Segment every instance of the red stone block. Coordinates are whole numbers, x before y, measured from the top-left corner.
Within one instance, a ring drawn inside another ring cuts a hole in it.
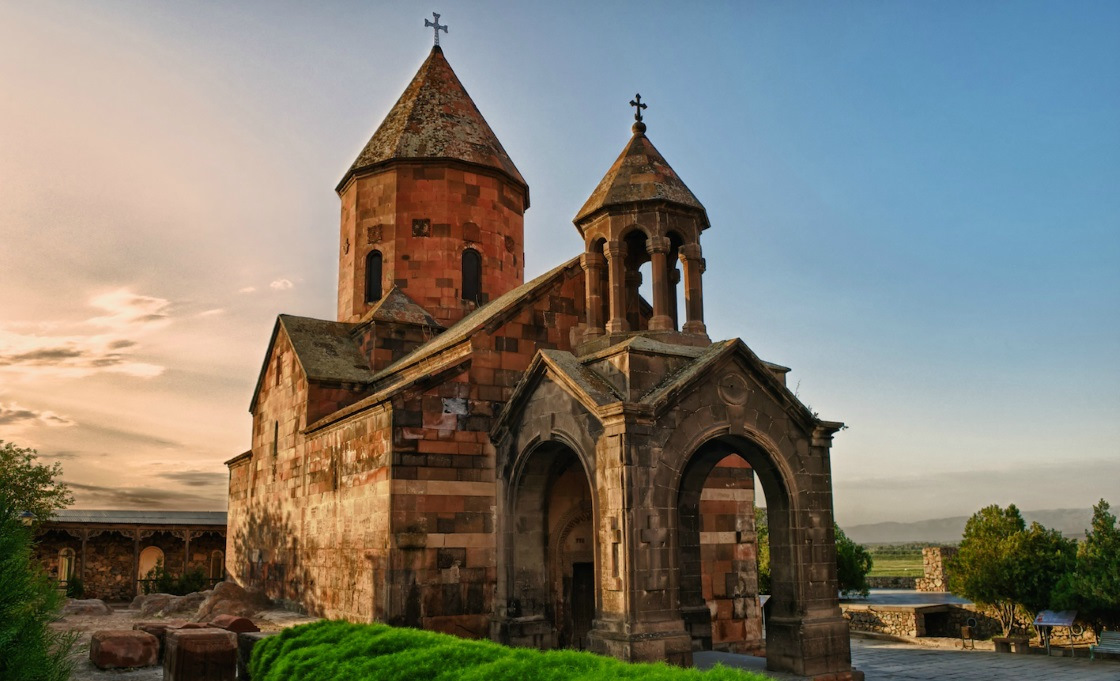
[[[164,681],[235,681],[237,668],[237,633],[214,628],[206,629],[179,629],[169,630],[166,635],[164,662]]]
[[[92,633],[90,645],[90,661],[100,669],[110,669],[144,667],[157,664],[159,653],[159,640],[150,633],[136,630],[109,630]]]
[[[210,622],[211,626],[236,633],[259,632],[260,630],[250,619],[233,615],[223,614],[213,618]]]
[[[133,629],[139,631],[143,631],[156,637],[158,641],[158,660],[162,661],[164,650],[164,638],[167,630],[171,629],[180,628],[188,623],[183,620],[164,620],[162,621],[145,621],[134,624]]]

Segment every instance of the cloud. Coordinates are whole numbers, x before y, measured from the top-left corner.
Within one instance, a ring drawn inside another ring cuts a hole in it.
[[[181,443],[145,433],[106,426],[83,423],[83,431],[95,433],[135,445],[152,446],[171,449],[178,449],[184,447]]]
[[[207,317],[219,315],[224,314],[226,310],[221,308],[215,308],[213,309],[209,309],[198,313],[197,317]]]
[[[90,305],[105,311],[107,315],[88,319],[89,324],[111,328],[136,330],[140,328],[157,328],[165,326],[170,322],[169,314],[170,302],[165,299],[134,294],[126,289],[120,289],[93,297],[90,301]]]
[[[171,321],[169,300],[134,294],[124,288],[92,297],[89,304],[105,313],[74,324],[51,322],[47,328],[71,327],[72,332],[67,334],[50,334],[18,331],[23,325],[16,323],[0,329],[0,369],[38,376],[53,375],[68,377],[82,377],[101,372],[117,373],[143,378],[150,378],[162,374],[165,367],[133,359],[130,352],[140,345],[135,338],[167,326]]]
[[[76,422],[66,417],[50,411],[42,410],[42,411],[20,406],[13,402],[5,404],[0,402],[0,427],[7,426],[16,426],[43,425],[49,427],[67,427],[76,425]]]
[[[158,477],[190,487],[211,487],[224,489],[228,481],[228,473],[224,472],[202,471],[174,471],[176,472],[159,473]]]
[[[163,489],[140,487],[112,487],[66,482],[76,496],[76,506],[86,508],[196,510],[222,510],[225,506],[225,489],[219,489],[212,495],[199,494]]]
[[[247,286],[238,290],[237,293],[241,294],[245,294],[252,293],[256,291],[256,286]]]
[[[281,278],[273,281],[269,285],[271,289],[279,291],[292,289],[295,285],[290,280]]]

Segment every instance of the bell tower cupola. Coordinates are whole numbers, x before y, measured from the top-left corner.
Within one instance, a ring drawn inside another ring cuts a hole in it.
[[[440,26],[436,15],[436,44],[416,75],[336,187],[341,200],[339,262],[338,321],[357,322],[394,287],[430,313],[444,327],[450,327],[469,312],[524,282],[524,249],[523,216],[530,203],[527,184],[451,68],[438,42]]]
[[[600,340],[596,347],[636,333],[655,335],[670,341],[698,344],[709,343],[703,318],[703,299],[701,279],[705,266],[700,246],[700,233],[710,226],[705,209],[647,137],[642,112],[646,105],[638,94],[630,103],[636,110],[631,139],[573,220],[586,245],[582,260],[586,278],[587,315],[584,342]],[[644,301],[639,293],[643,278],[638,268],[650,262],[652,301]],[[677,310],[678,286],[684,285],[684,310]]]

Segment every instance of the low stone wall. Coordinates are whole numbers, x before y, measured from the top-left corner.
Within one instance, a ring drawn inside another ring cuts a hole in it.
[[[914,590],[917,578],[913,577],[897,577],[878,576],[866,578],[870,589],[895,589]]]
[[[850,630],[877,633],[909,638],[925,636],[924,620],[913,607],[899,606],[842,605],[845,618],[849,620]]]

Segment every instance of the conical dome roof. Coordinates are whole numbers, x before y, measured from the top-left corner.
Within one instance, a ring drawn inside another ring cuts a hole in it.
[[[708,223],[705,209],[643,132],[644,125],[639,128],[636,124],[634,134],[627,145],[580,210],[574,220],[577,225],[600,210],[608,207],[630,205],[637,203],[663,201],[699,211],[702,215],[702,225],[706,228]]]
[[[354,174],[388,161],[402,159],[453,159],[499,170],[527,189],[525,181],[451,68],[439,46],[435,46],[411,82],[340,182],[339,190]]]

